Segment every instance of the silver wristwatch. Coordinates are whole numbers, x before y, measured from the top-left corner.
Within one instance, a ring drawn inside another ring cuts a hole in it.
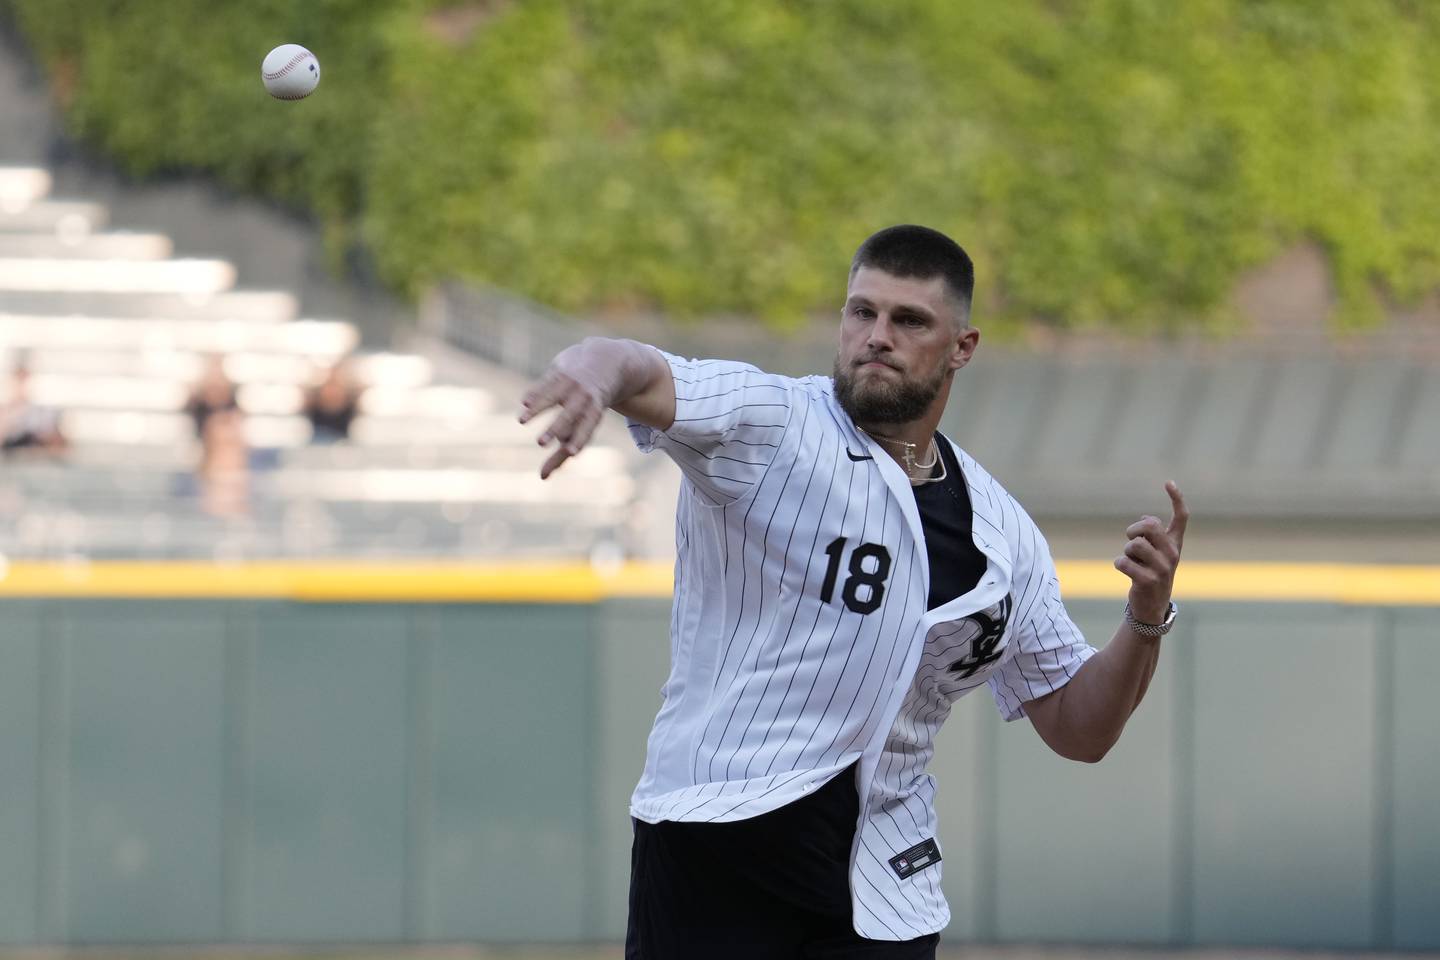
[[[1171,600],[1164,621],[1159,624],[1142,623],[1135,618],[1128,601],[1125,608],[1124,616],[1125,623],[1137,634],[1144,637],[1161,637],[1169,632],[1177,616],[1178,606]]]

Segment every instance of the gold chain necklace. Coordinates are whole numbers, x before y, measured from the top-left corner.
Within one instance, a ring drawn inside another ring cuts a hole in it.
[[[929,441],[927,453],[931,455],[928,463],[918,463],[915,455],[918,445],[907,441],[902,441],[871,434],[877,441],[903,447],[902,454],[907,475],[912,485],[917,486],[942,481],[948,474],[948,468],[944,465],[937,445],[933,437]],[[927,475],[938,463],[941,467],[941,472],[937,475]],[[916,471],[921,471],[920,476],[916,476]]]

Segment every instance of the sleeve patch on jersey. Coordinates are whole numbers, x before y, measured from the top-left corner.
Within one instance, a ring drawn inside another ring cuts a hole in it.
[[[888,861],[900,879],[904,879],[919,871],[941,861],[941,856],[934,839],[930,838],[892,858]]]

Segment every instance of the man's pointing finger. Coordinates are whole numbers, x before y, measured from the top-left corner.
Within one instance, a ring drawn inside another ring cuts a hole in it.
[[[1165,488],[1172,502],[1172,518],[1167,532],[1176,540],[1177,545],[1182,543],[1189,516],[1189,512],[1180,489],[1174,481],[1167,481]]]

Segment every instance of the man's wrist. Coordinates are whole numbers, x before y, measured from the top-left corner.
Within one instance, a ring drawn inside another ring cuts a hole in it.
[[[1165,635],[1171,628],[1178,612],[1178,607],[1172,601],[1168,601],[1163,612],[1157,616],[1148,612],[1137,612],[1128,601],[1124,613],[1124,622],[1135,635],[1146,638],[1157,638]]]
[[[631,340],[590,336],[579,343],[583,366],[591,375],[590,384],[596,392],[601,406],[607,408],[622,403],[641,391],[645,387],[643,346]]]
[[[1139,623],[1157,625],[1163,623],[1168,614],[1170,605],[1168,601],[1157,607],[1152,605],[1138,605],[1132,602],[1127,602],[1127,607],[1132,617]]]

